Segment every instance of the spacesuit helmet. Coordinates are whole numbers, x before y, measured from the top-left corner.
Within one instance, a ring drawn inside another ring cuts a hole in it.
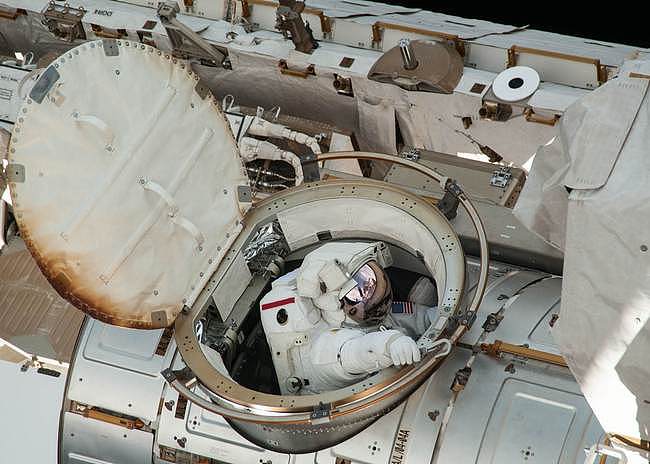
[[[349,318],[358,323],[364,325],[376,325],[381,323],[386,317],[390,311],[392,302],[392,288],[389,279],[382,267],[376,261],[372,260],[362,265],[352,276],[352,279],[356,285],[345,293],[341,300],[343,310]]]

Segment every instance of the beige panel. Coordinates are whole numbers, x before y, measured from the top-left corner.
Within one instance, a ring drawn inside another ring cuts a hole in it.
[[[69,362],[72,356],[77,336],[84,318],[83,314],[59,296],[43,276],[29,252],[20,240],[15,240],[0,254],[0,337],[13,343],[29,353],[51,356],[51,352],[34,353],[31,347],[36,344],[49,345],[58,360]],[[25,346],[29,341],[31,346]]]

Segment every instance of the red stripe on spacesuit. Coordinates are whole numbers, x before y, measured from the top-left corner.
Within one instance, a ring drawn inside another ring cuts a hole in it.
[[[278,300],[273,302],[263,304],[261,307],[262,310],[265,310],[270,309],[289,304],[295,303],[295,299],[296,298],[292,297],[291,298],[287,298],[282,300]]]

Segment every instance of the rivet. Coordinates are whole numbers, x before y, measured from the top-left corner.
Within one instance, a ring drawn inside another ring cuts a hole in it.
[[[159,292],[158,290],[154,290],[153,293],[156,297],[159,293]]]

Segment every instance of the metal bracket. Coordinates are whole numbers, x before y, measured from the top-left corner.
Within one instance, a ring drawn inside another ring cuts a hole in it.
[[[119,55],[119,48],[117,45],[117,40],[115,39],[104,39],[102,40],[104,52],[106,56],[110,57]]]
[[[450,192],[446,191],[442,199],[439,200],[436,205],[437,207],[443,214],[448,220],[452,220],[457,216],[457,212],[459,204],[460,203],[457,197]]]
[[[282,74],[305,79],[311,76],[316,76],[315,70],[315,66],[312,64],[310,64],[303,70],[290,69],[286,60],[282,59],[278,62],[278,66]]]
[[[34,101],[41,104],[45,97],[60,77],[59,73],[53,66],[49,66],[41,75],[36,83],[30,92],[29,97]]]
[[[157,13],[161,23],[165,28],[172,45],[174,55],[183,59],[187,59],[196,58],[215,65],[222,66],[225,60],[227,55],[208,42],[203,38],[187,26],[179,21],[176,16],[180,11],[180,6],[176,3],[161,2],[158,7]]]
[[[311,423],[318,423],[327,422],[330,420],[331,408],[331,403],[324,404],[326,403],[319,402],[318,406],[314,408],[310,416]]]
[[[318,42],[314,39],[312,29],[304,21],[301,14],[305,8],[305,2],[293,0],[280,0],[276,12],[276,29],[282,32],[283,36],[291,39],[294,44],[296,50],[305,53],[311,53],[314,49],[318,48]]]
[[[24,165],[18,164],[9,164],[6,168],[5,173],[7,180],[11,183],[23,183],[25,180],[25,169]]]
[[[490,313],[481,327],[487,332],[493,332],[498,326],[503,319],[504,315],[497,312],[493,313]]]
[[[471,375],[472,371],[471,367],[466,366],[463,368],[458,370],[455,375],[454,380],[450,388],[454,392],[458,392],[463,391]]]
[[[477,318],[477,313],[474,311],[470,311],[468,312],[463,312],[457,315],[451,317],[453,323],[465,326],[469,329],[473,325]]]
[[[419,161],[421,157],[421,153],[419,149],[412,147],[408,149],[401,152],[400,155],[401,157],[411,161],[417,162]]]
[[[252,192],[250,186],[246,185],[241,185],[237,187],[238,201],[244,203],[250,203],[252,200]]]
[[[174,382],[174,381],[178,381],[185,385],[188,389],[197,381],[196,377],[189,367],[186,367],[180,370],[173,370],[169,367],[161,372],[162,377],[170,384]]]
[[[493,172],[492,176],[490,180],[490,185],[496,187],[505,189],[510,181],[512,177],[511,167],[504,166]]]
[[[43,11],[43,23],[54,35],[71,43],[77,39],[85,40],[86,36],[83,26],[82,19],[87,11],[81,6],[77,8],[70,7],[68,3],[63,4],[63,5],[50,1]]]

